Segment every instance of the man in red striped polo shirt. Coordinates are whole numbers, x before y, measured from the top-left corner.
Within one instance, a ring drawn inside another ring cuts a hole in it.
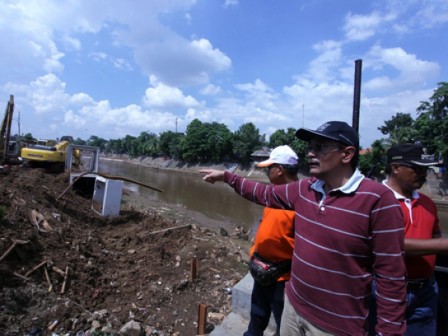
[[[357,132],[343,121],[329,121],[315,130],[301,128],[295,133],[298,138],[308,142],[308,161],[311,177],[283,185],[268,185],[249,180],[228,172],[205,169],[203,180],[210,183],[223,181],[231,186],[240,195],[256,203],[269,207],[295,211],[295,239],[290,280],[286,284],[286,294],[280,332],[281,336],[366,335],[368,330],[369,301],[373,276],[377,284],[378,323],[375,331],[381,335],[403,335],[405,330],[405,279],[403,219],[400,207],[393,194],[388,188],[363,176],[357,168],[359,153],[359,140]]]

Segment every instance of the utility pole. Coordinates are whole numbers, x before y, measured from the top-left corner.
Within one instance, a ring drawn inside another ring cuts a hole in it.
[[[175,123],[175,132],[177,135],[177,127],[178,119],[176,116]]]
[[[20,127],[20,110],[18,110],[18,120],[17,118],[18,124],[18,145],[20,149],[21,136]]]
[[[304,119],[305,113],[304,102],[302,105],[302,128],[304,128]]]

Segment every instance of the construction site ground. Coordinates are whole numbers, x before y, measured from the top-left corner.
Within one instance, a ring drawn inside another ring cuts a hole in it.
[[[114,218],[101,217],[93,208],[92,196],[69,186],[69,173],[51,174],[41,169],[30,169],[17,166],[0,174],[0,335],[44,335],[198,335],[198,306],[206,307],[205,333],[210,332],[231,311],[231,289],[247,272],[247,253],[249,245],[246,233],[241,228],[225,229],[216,222],[177,206],[152,202],[124,192],[120,215]]]

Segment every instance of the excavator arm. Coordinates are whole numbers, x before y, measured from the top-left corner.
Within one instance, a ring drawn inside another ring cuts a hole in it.
[[[14,110],[14,96],[10,94],[10,98],[7,104],[3,120],[1,125],[0,134],[0,164],[9,163],[8,149],[10,137],[12,123]]]

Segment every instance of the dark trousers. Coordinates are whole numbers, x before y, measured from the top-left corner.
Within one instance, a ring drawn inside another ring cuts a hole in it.
[[[242,335],[247,336],[263,336],[263,332],[268,326],[271,314],[272,313],[276,322],[276,328],[277,334],[279,334],[281,317],[284,305],[284,294],[285,282],[283,281],[274,283],[274,284],[267,286],[260,285],[258,282],[254,281],[254,285],[251,298],[251,309],[249,326],[247,331]]]
[[[415,288],[407,287],[406,302],[406,319],[407,327],[405,335],[408,336],[435,336],[436,334],[438,286],[433,276],[420,288]],[[372,293],[369,318],[369,336],[375,335],[376,313],[376,302],[375,298],[376,284],[374,280],[372,283]]]

